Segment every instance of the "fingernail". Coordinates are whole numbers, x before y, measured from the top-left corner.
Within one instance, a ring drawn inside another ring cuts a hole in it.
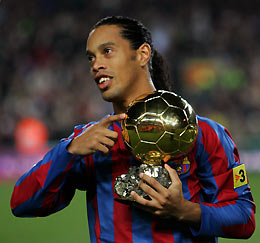
[[[133,197],[134,195],[134,191],[131,191],[130,195]]]
[[[144,173],[140,173],[139,176],[141,179],[144,175]]]
[[[124,119],[125,117],[126,119],[126,114],[125,113],[121,113],[120,116],[120,118]]]

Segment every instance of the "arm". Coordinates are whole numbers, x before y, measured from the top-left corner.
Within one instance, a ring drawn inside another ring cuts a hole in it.
[[[196,159],[198,162],[198,177],[202,186],[202,191],[201,196],[205,199],[200,203],[201,209],[201,225],[199,230],[192,230],[194,235],[211,235],[232,238],[248,238],[253,234],[255,227],[255,205],[250,190],[247,179],[244,165],[240,163],[238,151],[228,131],[222,126],[208,119],[199,119],[200,130],[201,129],[198,141],[197,155]]]
[[[197,171],[201,186],[200,197],[201,203],[196,203],[188,201],[183,197],[182,188],[182,184],[176,172],[166,165],[172,181],[172,185],[167,189],[163,187],[154,179],[146,175],[141,175],[142,179],[139,185],[153,200],[145,200],[132,191],[132,195],[135,201],[145,210],[162,217],[171,217],[188,224],[194,236],[218,236],[232,238],[248,238],[253,234],[255,227],[255,220],[254,216],[255,208],[249,186],[246,181],[236,187],[235,176],[236,170],[240,171],[244,166],[240,164],[237,149],[229,133],[221,126],[211,121],[207,120],[207,122],[200,121],[201,128],[198,140],[196,159],[198,166]],[[241,180],[245,179],[245,170],[243,170]]]
[[[109,152],[108,148],[113,146],[118,135],[117,132],[109,130],[108,127],[115,121],[121,120],[126,116],[123,114],[108,116],[99,123],[76,127],[73,134],[67,139],[63,140],[53,149],[47,153],[43,159],[28,172],[21,177],[16,184],[11,199],[11,207],[14,215],[23,217],[38,216],[45,216],[58,211],[62,209],[68,205],[73,197],[76,189],[81,189],[86,190],[88,177],[90,177],[93,166],[93,161],[86,158],[98,150],[104,153]]]
[[[82,177],[85,170],[85,165],[79,156],[75,156],[67,151],[66,146],[71,142],[71,138],[60,142],[56,147],[49,151],[41,161],[34,166],[19,179],[16,184],[11,199],[11,205],[12,211],[15,216],[25,217],[44,216],[60,210],[69,204],[74,194],[77,185],[71,183],[73,175],[77,175],[76,178]]]

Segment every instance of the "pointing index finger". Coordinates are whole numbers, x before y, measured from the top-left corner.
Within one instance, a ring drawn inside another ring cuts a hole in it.
[[[107,118],[103,119],[100,123],[101,125],[107,128],[114,122],[123,120],[124,118],[125,120],[126,115],[125,113],[122,113],[114,115],[109,115]]]

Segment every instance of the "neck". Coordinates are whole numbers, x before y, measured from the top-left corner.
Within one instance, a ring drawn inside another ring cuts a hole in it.
[[[115,115],[116,114],[125,113],[127,109],[127,106],[124,105],[119,103],[113,103],[113,107]]]
[[[126,97],[125,98],[124,100],[117,102],[113,102],[113,107],[115,114],[125,113],[130,103],[140,96],[146,93],[152,92],[156,90],[151,79],[149,79],[149,80],[143,87],[139,87],[138,90],[135,91],[135,93]]]

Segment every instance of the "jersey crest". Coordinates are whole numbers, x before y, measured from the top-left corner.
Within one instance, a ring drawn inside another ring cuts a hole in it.
[[[178,174],[179,175],[187,173],[190,169],[190,165],[191,165],[190,161],[189,161],[187,156],[181,161],[176,163],[174,167],[175,171],[176,170]]]

